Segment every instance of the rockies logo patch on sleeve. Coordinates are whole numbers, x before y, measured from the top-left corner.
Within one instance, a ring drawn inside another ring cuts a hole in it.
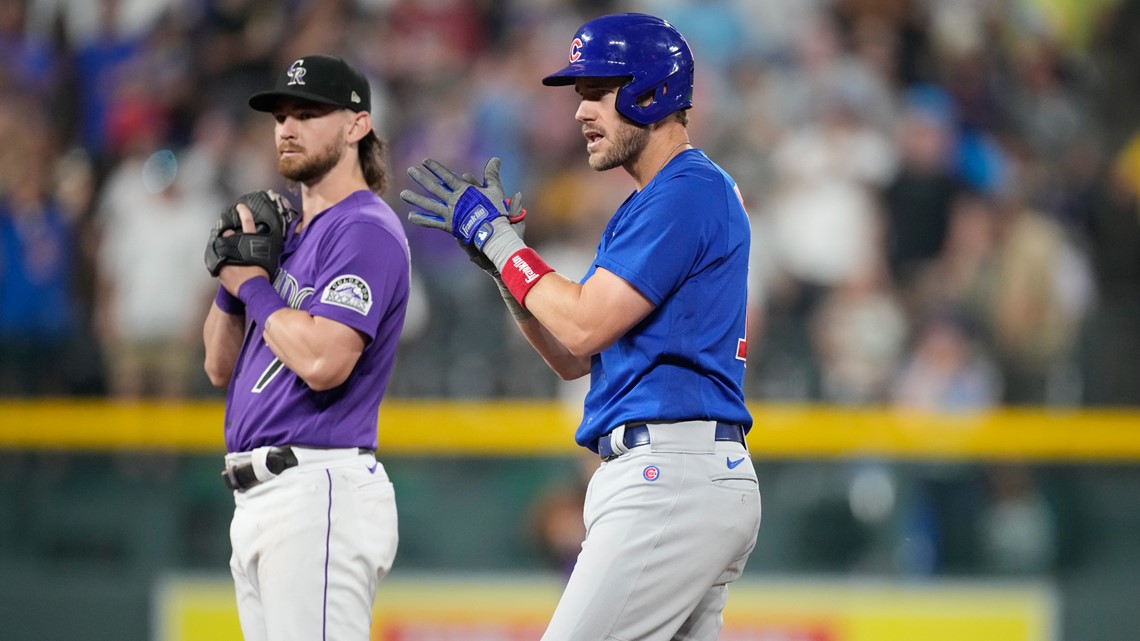
[[[326,288],[321,297],[320,302],[339,306],[356,311],[363,315],[367,315],[372,305],[372,299],[368,285],[362,278],[354,275],[344,275],[334,279]]]

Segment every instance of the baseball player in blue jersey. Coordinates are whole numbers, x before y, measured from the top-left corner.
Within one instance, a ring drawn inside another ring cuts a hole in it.
[[[231,564],[242,631],[247,641],[368,640],[376,585],[392,566],[397,546],[397,515],[392,484],[376,457],[378,412],[395,359],[409,293],[409,252],[401,221],[379,196],[387,184],[382,143],[371,127],[369,86],[363,75],[339,58],[313,54],[294,61],[277,79],[275,88],[250,97],[251,108],[273,114],[279,172],[299,188],[302,206],[300,217],[281,212],[278,228],[266,200],[282,209],[281,197],[244,198],[215,225],[206,254],[207,264],[222,284],[204,325],[205,368],[213,384],[228,387],[224,426],[227,451],[223,479],[234,492],[235,510],[231,526]]]
[[[543,79],[545,85],[573,85],[582,99],[577,111],[591,168],[600,171],[621,167],[633,177],[637,187],[607,224],[591,268],[579,283],[556,274],[518,235],[516,199],[505,200],[495,159],[488,164],[482,182],[456,174],[431,159],[408,172],[431,196],[405,190],[400,196],[418,209],[408,217],[414,223],[449,231],[495,279],[524,336],[561,378],[592,377],[576,441],[599,454],[603,462],[591,480],[583,508],[587,534],[573,571],[544,637],[548,641],[665,640],[710,640],[719,637],[728,584],[738,578],[755,544],[761,515],[757,478],[744,441],[752,421],[744,399],[746,286],[750,238],[748,218],[733,180],[688,140],[686,111],[692,104],[694,58],[682,35],[662,19],[640,14],[616,14],[589,21],[573,37],[567,66]]]

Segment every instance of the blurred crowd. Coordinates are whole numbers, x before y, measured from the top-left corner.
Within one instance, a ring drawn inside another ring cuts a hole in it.
[[[213,394],[201,372],[201,324],[215,288],[201,260],[208,229],[220,210],[246,190],[269,188],[288,193],[273,164],[272,119],[248,108],[245,100],[299,55],[320,52],[343,56],[363,68],[372,82],[377,129],[389,142],[393,188],[383,196],[401,214],[407,167],[431,156],[458,170],[479,172],[488,156],[500,156],[507,191],[521,190],[529,213],[526,237],[561,272],[577,279],[589,265],[601,227],[634,186],[622,172],[595,173],[586,163],[573,90],[544,88],[539,79],[563,64],[572,34],[583,21],[605,12],[641,11],[665,17],[687,35],[698,62],[690,138],[736,178],[749,208],[754,236],[746,392],[755,400],[894,406],[950,411],[1023,404],[1059,406],[1134,405],[1140,402],[1140,116],[1140,0],[282,0],[0,0],[0,396],[78,395],[179,398]],[[427,397],[574,397],[579,388],[559,383],[515,333],[492,284],[446,236],[409,225],[415,293],[390,394]]]

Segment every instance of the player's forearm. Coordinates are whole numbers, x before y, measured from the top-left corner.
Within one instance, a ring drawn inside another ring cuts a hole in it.
[[[246,316],[262,328],[262,338],[277,358],[315,391],[323,391],[340,385],[347,379],[364,348],[364,338],[355,330],[344,324],[288,307],[265,277],[252,277],[241,283],[236,296],[246,305]],[[226,266],[223,271],[236,269]]]
[[[560,343],[572,354],[586,359],[608,348],[653,310],[653,305],[626,282],[609,272],[600,269],[584,284],[573,282],[556,273],[547,274],[531,289],[525,300],[525,306]]]
[[[204,369],[212,385],[223,387],[229,384],[244,335],[245,328],[244,315],[225,314],[216,304],[211,304],[203,329],[203,339],[205,351]]]
[[[591,369],[591,357],[575,356],[562,344],[535,318],[518,323],[523,335],[551,369],[563,380],[574,380],[590,373]]]
[[[270,349],[289,369],[295,373],[313,390],[322,391],[339,386],[347,379],[363,350],[364,342],[356,332],[347,327],[319,317],[314,317],[303,311],[285,308],[270,315],[266,324],[263,336]]]
[[[543,277],[528,293],[525,303],[526,308],[544,327],[552,342],[556,343],[570,355],[587,359],[594,354],[591,328],[582,322],[583,312],[581,305],[581,285],[573,282],[556,273],[550,273]]]

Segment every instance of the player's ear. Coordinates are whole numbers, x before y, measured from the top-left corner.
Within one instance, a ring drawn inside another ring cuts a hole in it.
[[[369,112],[356,112],[353,117],[353,120],[347,134],[349,142],[355,142],[365,137],[372,129],[372,121]]]

